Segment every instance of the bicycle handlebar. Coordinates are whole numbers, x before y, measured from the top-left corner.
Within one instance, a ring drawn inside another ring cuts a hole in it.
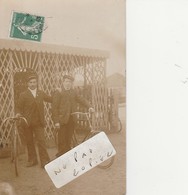
[[[70,114],[72,115],[77,114],[88,115],[91,113],[89,112],[74,112]]]
[[[14,122],[18,120],[23,119],[26,124],[28,125],[28,123],[26,119],[26,118],[19,116],[21,117],[9,117],[5,118],[3,122],[1,123],[3,124],[7,122],[9,120],[15,121]]]
[[[89,117],[90,112],[74,112],[72,113],[71,114],[71,115],[80,114],[85,115],[89,124],[90,129],[92,130],[92,127]]]

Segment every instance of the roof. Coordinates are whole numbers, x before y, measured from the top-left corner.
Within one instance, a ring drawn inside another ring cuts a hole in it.
[[[97,57],[108,58],[109,56],[109,52],[107,51],[102,50],[85,48],[73,47],[62,45],[49,44],[31,41],[20,40],[14,39],[0,39],[0,49],[6,49],[27,51],[40,52],[54,53],[65,54],[71,54],[76,55]]]

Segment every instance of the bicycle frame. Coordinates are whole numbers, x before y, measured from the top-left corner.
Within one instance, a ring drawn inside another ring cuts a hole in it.
[[[82,141],[83,142],[95,135],[99,133],[100,132],[102,131],[95,131],[93,128],[89,119],[89,114],[91,113],[85,112],[87,113],[79,112],[75,112],[70,115],[80,114],[85,115],[89,124],[90,130],[87,135],[86,135]],[[97,166],[102,169],[106,169],[108,168],[113,164],[114,160],[114,156],[108,160],[107,161],[107,162],[102,163]],[[75,132],[73,134],[75,141],[73,139],[73,141],[77,143],[75,144],[78,144],[77,141],[76,137]]]
[[[91,123],[90,120],[89,115],[91,114],[88,112],[74,112],[70,114],[73,115],[85,115],[89,125],[89,131],[82,141],[83,142],[86,140],[91,133],[95,132],[99,133],[99,131],[95,131],[93,128]]]
[[[90,131],[94,130],[93,129],[93,128],[90,121],[89,117],[90,113],[88,112],[74,112],[70,114],[73,115],[85,115],[87,120],[89,124]]]
[[[12,143],[11,148],[11,161],[14,162],[15,174],[17,176],[18,176],[17,157],[18,154],[17,141],[19,135],[18,130],[16,124],[16,122],[22,119],[23,121],[24,119],[24,121],[28,126],[27,120],[23,117],[10,117],[6,118],[3,122],[3,126],[7,121],[11,121],[13,124],[13,133],[12,131],[13,135],[11,141],[12,142],[11,145]]]

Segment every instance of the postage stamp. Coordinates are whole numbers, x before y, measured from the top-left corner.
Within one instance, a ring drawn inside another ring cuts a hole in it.
[[[12,38],[16,38],[29,40],[41,42],[42,34],[45,29],[44,27],[45,17],[41,16],[33,15],[26,13],[13,12],[12,17],[11,23],[10,34],[9,36]]]

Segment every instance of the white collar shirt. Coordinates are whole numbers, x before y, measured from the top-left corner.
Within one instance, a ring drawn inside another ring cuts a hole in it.
[[[31,90],[33,89],[28,88],[31,92],[34,98],[36,98],[37,93],[37,89]]]

